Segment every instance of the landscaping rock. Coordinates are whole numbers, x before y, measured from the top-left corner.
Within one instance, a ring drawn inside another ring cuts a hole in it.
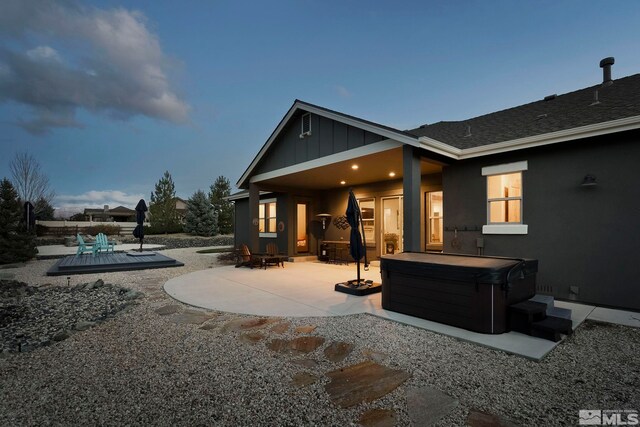
[[[88,321],[80,321],[75,324],[73,329],[77,331],[83,331],[88,329],[96,325],[96,322]]]
[[[241,340],[240,341],[252,344],[254,344],[260,341],[265,338],[264,334],[260,332],[248,332],[250,333],[241,334],[239,338]]]
[[[173,304],[175,305],[169,305],[161,307],[155,310],[155,314],[156,313],[162,316],[173,314],[174,314],[178,312],[182,309],[182,306]]]
[[[363,356],[377,363],[381,363],[388,359],[388,354],[371,350],[365,348],[362,352]]]
[[[222,331],[225,332],[235,332],[247,330],[252,329],[259,329],[279,321],[280,320],[276,318],[254,317],[249,318],[241,318],[229,321],[223,326]]]
[[[336,363],[340,362],[346,358],[352,351],[354,346],[352,344],[344,342],[332,342],[324,351],[325,358],[330,361]]]
[[[289,344],[289,348],[295,353],[309,353],[315,350],[325,342],[325,338],[317,336],[309,336],[307,337],[301,337],[291,340]]]
[[[458,405],[458,401],[436,389],[431,387],[423,387],[419,388],[409,388],[407,391],[407,411],[414,425],[425,426],[430,426],[435,424],[443,417],[447,415]]]
[[[209,313],[203,311],[192,309],[187,309],[176,316],[173,320],[175,323],[182,324],[201,324],[209,320],[215,316],[215,314]]]
[[[296,359],[291,361],[293,363],[300,366],[307,368],[314,368],[318,366],[318,362],[314,360],[310,359]]]
[[[302,372],[300,373],[296,373],[293,377],[291,382],[293,386],[297,388],[301,388],[314,383],[318,380],[318,377],[310,373],[306,372]]]
[[[70,333],[68,330],[64,330],[64,329],[57,332],[52,336],[52,340],[57,342],[62,341],[70,337]]]
[[[314,325],[303,325],[305,326],[300,326],[296,327],[295,332],[298,333],[308,334],[312,332],[316,329],[316,326]]]
[[[391,369],[370,361],[366,361],[355,365],[333,371],[325,374],[332,380],[324,387],[331,399],[335,404],[344,408],[350,407],[365,402],[370,402],[383,396],[392,391],[409,378],[410,374],[404,371]]]
[[[277,324],[271,328],[271,332],[278,334],[282,334],[286,332],[290,327],[290,322],[282,322]]]
[[[517,425],[496,415],[481,411],[474,409],[470,410],[466,421],[468,426],[473,427],[517,427]]]
[[[359,421],[360,425],[367,427],[392,427],[396,425],[396,415],[394,410],[386,409],[379,409],[375,408],[377,409],[372,409],[365,412],[360,416]]]

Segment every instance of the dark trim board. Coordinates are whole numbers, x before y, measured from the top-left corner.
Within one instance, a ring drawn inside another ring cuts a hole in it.
[[[47,276],[100,273],[104,272],[127,271],[184,266],[184,264],[166,256],[156,253],[146,256],[130,256],[125,253],[104,253],[93,256],[89,254],[78,256],[68,256],[59,260],[47,272]]]

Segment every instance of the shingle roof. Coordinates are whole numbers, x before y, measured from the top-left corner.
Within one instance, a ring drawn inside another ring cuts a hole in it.
[[[598,85],[561,95],[549,100],[542,100],[462,121],[448,122],[444,121],[424,126],[408,131],[411,135],[428,137],[460,149],[470,148],[558,131],[640,115],[640,73],[615,80],[609,85]],[[596,90],[598,102],[594,102],[596,98]]]

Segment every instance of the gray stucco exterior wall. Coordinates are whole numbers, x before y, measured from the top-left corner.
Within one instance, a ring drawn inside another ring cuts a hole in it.
[[[484,238],[484,255],[510,256],[535,258],[539,260],[538,291],[561,298],[602,305],[640,310],[640,166],[640,131],[623,133],[457,162],[443,169],[445,225],[444,251],[471,254],[477,253],[476,238]],[[481,175],[482,167],[527,160],[529,169],[523,173],[523,223],[528,224],[528,235],[482,235],[481,228],[487,221],[486,178]],[[586,174],[596,175],[598,186],[584,187],[580,185]],[[458,229],[459,248],[452,247],[454,228]]]
[[[384,137],[311,113],[311,134],[300,139],[301,129],[301,119],[303,112],[301,111],[294,115],[282,131],[255,169],[253,174],[263,173],[300,163],[381,141]]]

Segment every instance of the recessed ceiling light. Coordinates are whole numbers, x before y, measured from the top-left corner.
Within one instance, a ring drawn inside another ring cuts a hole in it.
[[[396,175],[395,172],[389,172],[389,175],[390,177],[394,177]]]
[[[360,167],[356,164],[354,164],[350,167],[354,170],[356,170]]]
[[[347,182],[343,180],[341,181],[340,182],[341,185],[345,185],[346,183]]]

